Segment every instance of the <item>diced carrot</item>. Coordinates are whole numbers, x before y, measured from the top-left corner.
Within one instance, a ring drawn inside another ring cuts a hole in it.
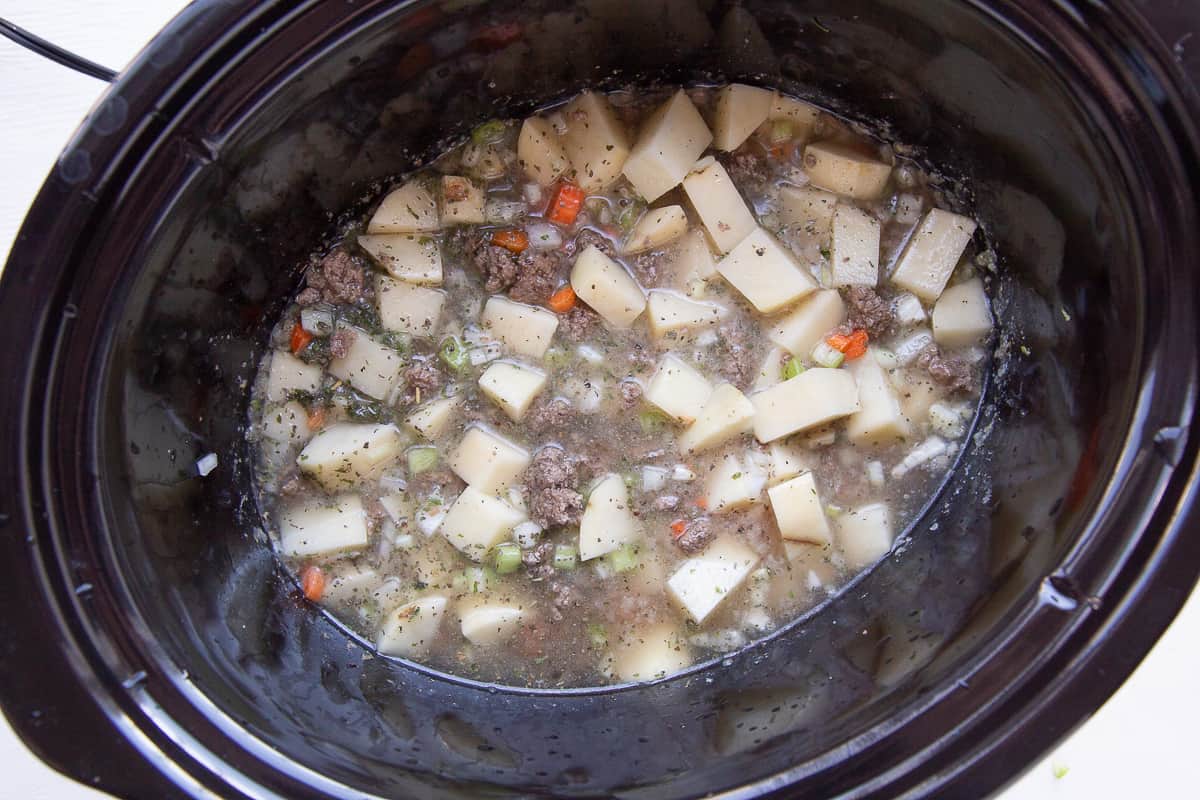
[[[695,505],[701,509],[707,510],[708,506],[707,499],[703,496],[699,496],[695,501]]]
[[[671,523],[670,527],[672,532],[673,539],[678,539],[685,533],[687,525],[686,521],[682,519],[679,519]]]
[[[490,50],[499,49],[521,38],[522,28],[520,24],[515,22],[500,23],[483,28],[477,31],[472,38],[473,43],[482,48]]]
[[[323,595],[326,584],[326,578],[319,566],[309,565],[302,569],[299,576],[303,592],[307,599],[314,602],[319,601]]]
[[[847,360],[853,360],[861,357],[866,354],[869,336],[865,329],[856,329],[850,334],[833,334],[826,338],[826,342],[829,346],[843,353]]]
[[[517,229],[496,231],[491,238],[491,244],[504,248],[514,253],[519,254],[529,247],[529,242],[528,236],[525,231]]]
[[[549,299],[547,304],[549,308],[557,313],[564,314],[572,310],[576,304],[577,300],[577,296],[572,287],[568,284],[556,291]]]
[[[575,222],[586,196],[581,188],[569,182],[558,183],[546,212],[546,218],[550,221],[567,227]]]
[[[297,321],[292,330],[290,340],[290,349],[293,354],[297,354],[306,347],[315,338],[313,334],[308,331]]]
[[[324,427],[326,420],[326,407],[320,406],[311,411],[308,415],[307,420],[308,427],[310,431],[315,431]]]

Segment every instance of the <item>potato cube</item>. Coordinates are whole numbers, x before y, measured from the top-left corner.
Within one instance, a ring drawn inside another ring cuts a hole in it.
[[[443,278],[441,253],[437,241],[428,236],[408,234],[365,234],[358,237],[357,244],[365,251],[382,267],[394,277],[411,283],[431,285],[441,285]]]
[[[520,421],[538,394],[545,388],[547,378],[544,372],[512,362],[498,361],[492,363],[479,378],[478,384],[482,392],[500,407],[513,421]]]
[[[280,548],[285,555],[293,557],[325,556],[363,548],[368,544],[367,516],[361,498],[356,495],[342,495],[331,501],[320,499],[303,501],[284,510],[280,516]]]
[[[506,489],[515,482],[532,461],[528,451],[493,432],[479,426],[473,426],[467,430],[462,440],[449,457],[448,464],[453,471],[468,484],[486,493],[494,494]]]
[[[623,167],[623,172],[638,193],[650,203],[680,183],[712,140],[712,134],[686,93],[680,90],[643,122],[637,141]]]
[[[440,227],[437,204],[433,193],[428,186],[418,180],[411,180],[390,192],[384,199],[368,223],[367,234],[394,234],[437,231]]]
[[[801,138],[807,138],[820,115],[819,109],[808,103],[776,92],[768,119],[774,120],[783,119],[791,120]]]
[[[837,290],[820,290],[810,295],[784,316],[775,318],[767,332],[771,340],[805,363],[812,363],[811,356],[813,349],[831,331],[842,323],[846,316],[845,304]]]
[[[838,205],[837,194],[810,187],[782,186],[779,192],[779,213],[782,220],[796,228],[825,241],[830,237],[835,209]]]
[[[434,399],[420,406],[408,415],[404,423],[424,438],[431,441],[437,439],[445,432],[448,425],[462,404],[463,400],[462,396],[455,396]]]
[[[730,84],[723,87],[717,92],[713,117],[713,143],[716,150],[731,151],[737,149],[768,117],[775,99],[773,91],[741,84]]]
[[[931,302],[939,297],[972,237],[977,226],[972,219],[933,207],[928,211],[920,224],[910,237],[890,278],[893,284],[912,293],[922,299]]]
[[[696,164],[696,169],[683,179],[683,189],[716,249],[722,253],[729,252],[743,239],[756,229],[757,224],[753,215],[723,166],[714,159],[706,158]]]
[[[516,302],[500,296],[491,296],[486,303],[480,319],[480,324],[513,353],[536,359],[542,359],[550,345],[558,324],[558,317],[551,312],[541,308]]]
[[[609,473],[600,479],[590,493],[581,519],[579,535],[579,556],[582,561],[587,561],[616,550],[641,538],[641,524],[634,515],[627,488],[622,477],[614,473]]]
[[[701,625],[721,603],[736,592],[759,562],[759,557],[749,546],[732,536],[722,536],[713,541],[705,550],[683,562],[668,580],[668,592],[694,622]]]
[[[673,354],[668,353],[661,360],[645,391],[645,399],[676,420],[690,422],[698,418],[706,405],[713,389],[707,379],[694,368]]]
[[[266,387],[267,399],[274,402],[285,401],[293,391],[311,393],[316,393],[320,386],[324,370],[318,365],[310,365],[285,351],[274,351],[271,356]]]
[[[865,568],[887,554],[891,549],[893,541],[892,519],[889,507],[883,503],[874,503],[851,510],[839,517],[837,521],[837,540],[846,562],[848,568],[855,571]]]
[[[563,114],[567,128],[561,140],[572,166],[576,183],[588,194],[600,192],[617,180],[630,153],[630,148],[626,131],[607,100],[603,96],[590,91],[585,91],[565,107]]]
[[[437,333],[445,300],[445,293],[441,290],[397,280],[385,275],[378,275],[376,279],[376,294],[380,321],[384,328],[418,337],[431,337]]]
[[[438,530],[447,541],[470,559],[481,562],[493,547],[506,539],[515,526],[525,520],[525,514],[503,501],[472,486],[468,486],[451,506]]]
[[[518,161],[525,175],[543,186],[548,186],[555,182],[570,166],[570,161],[564,147],[552,125],[548,120],[536,116],[524,119],[518,140],[517,151]]]
[[[642,289],[630,274],[619,264],[600,251],[595,245],[591,245],[578,256],[572,270],[570,278],[571,285],[577,296],[615,328],[628,328],[645,308],[645,297]]]
[[[344,357],[332,359],[328,367],[329,374],[348,382],[357,390],[376,399],[385,400],[398,380],[405,361],[398,352],[372,338],[362,330],[339,324],[338,330],[350,330],[355,336]]]
[[[712,448],[751,430],[754,411],[754,405],[733,384],[725,383],[715,388],[696,421],[681,434],[678,440],[678,449],[684,453],[692,453]]]
[[[398,428],[391,424],[336,423],[318,432],[301,451],[298,458],[299,469],[332,491],[355,486],[361,482],[377,477],[384,467],[399,457],[403,446],[403,438]]]
[[[461,632],[468,641],[477,646],[494,646],[508,641],[519,630],[526,615],[525,611],[518,607],[498,604],[484,604],[462,612],[460,619]]]
[[[652,334],[658,338],[674,331],[705,327],[717,324],[729,315],[728,309],[720,304],[691,300],[671,290],[655,289],[647,293],[647,315]]]
[[[832,219],[831,271],[832,285],[836,287],[858,285],[875,287],[878,283],[880,244],[880,225],[878,221],[854,206],[838,205]]]
[[[759,391],[778,384],[783,380],[782,371],[785,364],[790,355],[780,347],[774,346],[769,350],[760,367],[751,391]]]
[[[751,462],[729,454],[712,472],[707,483],[705,496],[708,510],[713,514],[725,513],[742,508],[760,501],[766,482],[766,475]]]
[[[773,236],[763,228],[756,228],[717,264],[717,271],[760,312],[769,313],[785,307],[818,288],[817,282]]]
[[[860,410],[848,418],[846,432],[851,441],[857,444],[882,444],[908,437],[912,432],[907,420],[902,412],[898,398],[889,377],[874,357],[874,352],[868,352],[866,356],[850,362],[848,369],[856,380],[859,394]]]
[[[944,291],[933,308],[932,319],[934,340],[944,348],[953,349],[975,344],[988,335],[993,325],[987,298],[981,279],[975,278],[954,286]]]
[[[647,210],[638,221],[625,242],[623,252],[631,254],[660,248],[682,236],[687,230],[688,222],[683,208],[678,204]]]
[[[692,664],[692,656],[676,625],[669,623],[658,623],[623,634],[613,649],[610,658],[613,674],[621,680],[633,682],[651,681],[681,671]]]
[[[782,441],[771,442],[768,448],[769,463],[768,472],[768,485],[774,485],[794,477],[809,469],[810,459],[800,450]]]
[[[377,647],[382,654],[403,657],[418,657],[427,653],[432,642],[436,637],[449,600],[443,595],[429,595],[405,604],[389,612],[383,621]]]
[[[842,195],[864,200],[877,199],[882,195],[891,174],[891,166],[861,153],[855,148],[832,141],[825,141],[806,145],[803,162],[812,185]]]
[[[441,178],[442,197],[441,214],[442,225],[467,224],[481,224],[485,222],[485,197],[483,189],[466,177],[446,175]]]
[[[761,442],[766,443],[798,431],[809,429],[860,410],[857,386],[853,377],[848,371],[837,369],[811,368],[799,375],[749,397],[756,410],[754,421],[755,436]]]
[[[698,228],[685,234],[676,245],[673,260],[674,283],[677,288],[690,294],[694,290],[694,282],[710,280],[716,273],[716,262],[710,245],[704,233]]]
[[[822,505],[812,473],[806,472],[768,489],[768,497],[782,536],[787,540],[805,542],[818,545],[830,545],[832,541],[828,520]]]
[[[280,406],[270,408],[263,413],[262,432],[265,437],[273,441],[283,443],[305,441],[311,433],[308,423],[308,414],[304,407],[296,401],[290,401]]]

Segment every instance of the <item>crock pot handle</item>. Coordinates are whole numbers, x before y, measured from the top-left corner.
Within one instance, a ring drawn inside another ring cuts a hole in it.
[[[0,34],[35,53],[88,76],[110,83],[117,77],[116,71],[112,70],[62,48],[0,17]]]

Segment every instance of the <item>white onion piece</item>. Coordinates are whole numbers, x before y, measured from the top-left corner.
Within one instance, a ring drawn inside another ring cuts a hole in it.
[[[555,249],[562,246],[563,241],[561,232],[557,226],[551,223],[532,223],[526,226],[526,230],[530,247],[537,249]]]

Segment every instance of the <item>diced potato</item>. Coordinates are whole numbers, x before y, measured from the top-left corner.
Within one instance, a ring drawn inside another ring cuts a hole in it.
[[[361,498],[356,495],[342,495],[331,501],[317,499],[304,501],[285,510],[280,514],[280,548],[285,555],[293,557],[304,557],[333,554],[365,547],[368,543],[367,517]]]
[[[758,564],[759,556],[746,544],[734,537],[728,535],[717,538],[701,553],[688,559],[681,564],[668,580],[668,590],[672,597],[693,621],[700,625],[727,598],[733,595]]]
[[[714,159],[704,158],[698,163],[696,169],[683,179],[683,189],[699,217],[711,241],[719,252],[727,253],[755,229],[757,224],[753,215],[723,166]]]
[[[784,539],[828,546],[832,541],[828,520],[821,502],[812,472],[806,472],[768,489],[770,503],[781,533]]]
[[[837,521],[837,539],[848,569],[855,571],[865,568],[885,555],[890,551],[893,541],[892,519],[889,507],[883,503],[874,503],[851,510],[840,516]]]
[[[944,348],[953,349],[974,344],[985,338],[993,326],[987,298],[981,279],[975,278],[954,286],[944,291],[934,307],[932,314],[933,335],[936,342]]]
[[[349,329],[355,336],[344,357],[332,359],[328,367],[329,374],[348,382],[357,390],[376,399],[385,400],[398,380],[405,361],[398,352],[374,339],[363,331],[339,323],[338,330]]]
[[[563,113],[567,128],[561,140],[574,172],[575,182],[587,193],[597,193],[608,187],[619,177],[631,150],[626,131],[607,100],[603,96],[586,90],[564,108]]]
[[[404,442],[400,430],[393,424],[337,423],[318,432],[301,451],[298,458],[299,469],[332,491],[352,487],[364,481],[378,477],[383,468],[400,457]]]
[[[277,402],[286,400],[289,394],[294,391],[317,393],[324,373],[320,365],[310,365],[285,351],[273,351],[269,365],[266,392],[267,400]]]
[[[524,120],[518,140],[517,150],[518,162],[527,176],[543,186],[551,185],[555,181],[569,168],[570,162],[566,150],[550,122],[543,118],[534,116]]]
[[[807,138],[816,122],[820,113],[819,109],[808,103],[776,92],[768,119],[789,119],[797,129],[801,138]]]
[[[419,180],[411,180],[387,194],[368,224],[367,229],[368,234],[394,234],[437,231],[440,227],[436,200],[431,189]]]
[[[487,429],[474,425],[467,430],[461,442],[448,458],[448,465],[466,483],[483,492],[494,494],[506,489],[515,482],[532,461],[528,451]]]
[[[891,166],[876,159],[864,155],[857,149],[832,141],[826,141],[807,145],[805,149],[803,163],[813,186],[856,199],[868,200],[880,198],[891,174]]]
[[[831,234],[833,216],[838,203],[837,195],[823,190],[809,187],[782,186],[779,192],[779,215],[784,222],[823,240],[828,240]]]
[[[768,117],[774,102],[774,93],[768,90],[741,84],[728,84],[717,92],[713,117],[713,143],[716,150],[731,151],[737,149]]]
[[[445,300],[445,293],[441,290],[397,280],[385,275],[378,275],[376,281],[376,292],[380,321],[385,328],[419,337],[430,337],[437,333]]]
[[[642,289],[630,274],[619,264],[600,251],[595,245],[591,245],[578,256],[572,270],[570,278],[571,285],[577,296],[616,328],[628,328],[645,308],[645,297]]]
[[[512,606],[496,604],[484,604],[465,611],[461,614],[461,630],[464,637],[473,644],[479,646],[494,646],[508,641],[520,628],[526,613],[520,608]]]
[[[655,289],[647,293],[647,315],[652,334],[657,337],[661,337],[673,331],[705,327],[717,324],[729,315],[728,309],[720,304],[691,300],[671,290]]]
[[[383,622],[376,648],[383,654],[401,657],[418,657],[425,654],[436,637],[449,600],[443,595],[429,595],[403,605],[388,613]]]
[[[503,501],[472,486],[468,486],[449,509],[438,530],[445,539],[466,556],[476,561],[482,561],[493,547],[506,539],[514,527],[526,519],[525,514]]]
[[[943,395],[925,370],[903,369],[896,372],[891,379],[898,393],[903,415],[910,425],[919,424],[927,419],[930,407]]]
[[[692,453],[712,448],[752,429],[754,406],[736,387],[727,382],[715,388],[696,421],[681,434],[678,440],[678,449],[684,453]]]
[[[683,208],[677,204],[647,210],[634,227],[624,245],[624,252],[630,254],[657,249],[681,237],[687,230],[688,222]]]
[[[322,600],[325,603],[337,606],[346,606],[357,608],[363,600],[370,596],[375,588],[380,584],[381,578],[376,570],[351,563],[337,568],[329,572]]]
[[[846,316],[845,304],[837,290],[819,290],[801,301],[792,311],[774,320],[767,332],[769,339],[805,363],[812,363],[812,350],[832,330],[842,324]]]
[[[636,630],[624,635],[616,645],[610,657],[613,674],[621,680],[633,682],[646,682],[675,673],[688,667],[693,660],[689,649],[674,624],[660,623]]]
[[[768,485],[773,485],[794,477],[809,468],[809,458],[802,452],[784,442],[777,441],[770,444],[768,450],[769,459],[768,480]]]
[[[856,381],[848,371],[837,369],[811,368],[792,378],[764,391],[754,394],[750,398],[755,407],[754,429],[756,438],[761,442],[766,443],[798,431],[809,429],[860,410]]]
[[[695,281],[707,281],[716,274],[716,262],[710,245],[704,233],[698,228],[685,234],[676,246],[673,264],[676,285],[680,290],[691,293]]]
[[[939,297],[961,257],[977,226],[972,219],[933,207],[928,211],[920,224],[910,237],[890,278],[893,284],[912,293],[922,299],[931,302]]]
[[[301,404],[295,401],[290,401],[276,408],[267,410],[263,415],[262,430],[264,436],[274,441],[283,443],[305,441],[310,435],[307,412]]]
[[[680,183],[711,141],[713,136],[685,91],[679,90],[674,96],[655,111],[642,125],[638,138],[623,167],[623,172],[638,193],[648,202],[652,202]]]
[[[908,437],[913,432],[902,412],[897,395],[887,374],[874,357],[873,351],[865,356],[850,362],[848,369],[857,382],[860,410],[847,419],[846,432],[851,441],[857,444],[882,444]]]
[[[838,204],[832,219],[831,271],[832,285],[836,287],[857,285],[876,286],[878,281],[880,245],[880,225],[878,221],[856,207]]]
[[[406,425],[427,440],[435,440],[445,432],[448,425],[461,405],[463,400],[462,396],[455,396],[435,399],[422,405],[409,414],[405,421]]]
[[[482,392],[499,406],[513,421],[520,421],[536,397],[546,386],[547,378],[544,372],[512,362],[498,361],[492,363],[479,378],[478,384]]]
[[[442,197],[441,220],[443,225],[466,224],[481,224],[485,222],[485,195],[482,188],[466,177],[446,175],[441,178]]]
[[[599,480],[590,493],[581,519],[579,535],[579,557],[583,562],[606,554],[638,540],[642,534],[641,524],[634,515],[624,480],[619,474],[609,473]]]
[[[782,381],[782,370],[787,358],[791,356],[779,346],[774,346],[769,350],[760,367],[751,391],[759,391],[775,385]]]
[[[727,513],[761,501],[762,491],[766,484],[766,474],[747,459],[740,459],[733,455],[728,455],[711,473],[707,482],[705,495],[707,508],[711,514]]]
[[[769,313],[785,307],[817,289],[818,285],[811,275],[798,264],[790,252],[763,228],[755,228],[717,264],[717,271],[760,312]]]
[[[382,267],[394,277],[412,283],[431,285],[441,285],[443,278],[441,253],[437,241],[428,236],[416,234],[366,234],[358,236],[357,243],[365,251]]]
[[[698,418],[706,405],[713,389],[707,379],[694,368],[673,354],[668,353],[661,360],[645,391],[645,399],[676,420],[690,422]]]
[[[558,325],[558,317],[553,313],[541,308],[516,302],[500,296],[491,296],[486,303],[480,319],[480,324],[513,353],[541,360],[550,344]]]

